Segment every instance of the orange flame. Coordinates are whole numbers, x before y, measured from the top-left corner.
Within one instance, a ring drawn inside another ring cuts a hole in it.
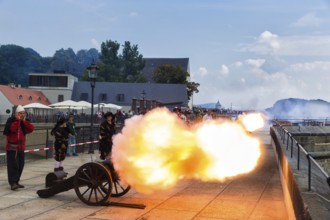
[[[241,121],[244,126],[246,130],[251,132],[261,128],[265,125],[264,120],[264,119],[261,113],[250,113],[248,114],[244,114],[239,116],[238,120]]]
[[[165,108],[159,108],[151,111],[143,116],[135,116],[125,121],[125,125],[121,133],[117,134],[113,140],[114,145],[113,148],[112,158],[116,169],[124,180],[138,191],[145,193],[150,193],[156,190],[166,189],[175,185],[177,181],[183,178],[197,178],[205,181],[212,180],[223,180],[226,178],[249,172],[255,167],[260,156],[260,145],[257,139],[249,136],[242,125],[231,121],[211,120],[189,127],[176,115],[170,112]]]

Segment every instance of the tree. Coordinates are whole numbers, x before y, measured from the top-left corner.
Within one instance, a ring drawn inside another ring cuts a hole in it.
[[[158,66],[155,70],[152,78],[154,82],[158,83],[173,84],[186,84],[187,86],[187,93],[189,101],[194,92],[199,93],[198,86],[201,84],[197,83],[188,81],[188,77],[191,75],[188,72],[183,70],[180,66],[175,66],[177,67],[167,64],[163,64]]]
[[[103,42],[102,41],[101,48],[100,62],[99,65],[100,69],[99,73],[99,77],[101,81],[122,82],[123,78],[120,71],[121,63],[118,55],[118,51],[120,46],[120,44],[115,41],[107,40],[109,41]]]
[[[185,71],[179,66],[174,67],[174,66],[167,64],[161,64],[163,65],[159,65],[155,70],[152,79],[157,83],[176,84],[185,84],[187,81],[188,76],[189,78],[189,73]]]
[[[146,82],[146,79],[142,73],[142,69],[144,68],[145,64],[143,56],[139,54],[137,45],[130,46],[132,45],[127,40],[123,46],[122,54],[119,54],[120,44],[115,41],[108,40],[108,41],[102,43],[101,46],[100,62],[98,64],[100,69],[97,81],[123,82]],[[84,75],[82,79],[86,78]]]
[[[198,88],[200,85],[199,83],[193,82],[189,82],[185,83],[187,84],[187,92],[189,100],[190,100],[194,92],[197,93],[199,92]]]
[[[122,68],[123,80],[126,82],[145,82],[147,81],[145,77],[142,72],[143,69],[145,65],[145,60],[144,62],[143,57],[138,51],[138,46],[136,45],[131,46],[130,42],[126,40],[124,45],[122,45],[123,47],[122,55],[120,57],[122,64]]]
[[[0,79],[0,83],[5,84],[11,83],[20,84],[24,86],[28,85],[28,73],[33,72],[39,70],[44,70],[49,69],[45,66],[47,63],[47,59],[43,59],[39,54],[30,48],[24,48],[20,46],[14,45],[0,45],[0,70],[1,74]]]

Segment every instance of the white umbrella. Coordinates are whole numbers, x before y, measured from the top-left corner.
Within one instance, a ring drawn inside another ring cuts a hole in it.
[[[59,108],[67,108],[82,107],[82,105],[77,102],[76,102],[72,100],[68,100],[64,101],[56,103],[49,105],[50,107]]]
[[[31,104],[24,105],[23,108],[26,109],[29,114],[33,114],[34,116],[38,115],[46,115],[50,113],[50,110],[52,110],[52,108],[46,105],[39,103],[29,103]],[[32,117],[33,117],[33,116],[29,116]]]
[[[110,103],[98,103],[100,104],[96,104],[95,103],[94,108],[100,107],[104,108],[108,108],[118,110],[122,109],[122,106],[117,105]]]
[[[31,104],[24,105],[23,108],[27,108],[38,109],[52,109],[52,108],[46,105],[39,103],[29,103]]]
[[[78,101],[79,105],[82,105],[79,107],[84,108],[91,108],[91,103],[90,103],[86,101]]]

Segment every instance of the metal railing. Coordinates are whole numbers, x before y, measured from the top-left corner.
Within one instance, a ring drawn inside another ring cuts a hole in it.
[[[319,164],[316,160],[316,159],[320,159],[321,157],[316,155],[311,152],[307,152],[303,146],[294,138],[294,135],[289,132],[286,128],[276,121],[274,119],[273,124],[274,122],[274,127],[277,131],[284,146],[286,143],[286,150],[287,152],[290,148],[290,158],[294,158],[294,153],[296,153],[296,162],[297,170],[301,170],[302,161],[301,154],[302,152],[307,160],[308,182],[308,190],[311,191],[312,177],[312,166],[316,168],[316,172],[321,173],[325,179],[325,180],[328,184],[330,187],[330,179],[329,175]],[[330,154],[328,157],[322,156],[322,158],[330,158]],[[293,147],[296,146],[296,148]]]

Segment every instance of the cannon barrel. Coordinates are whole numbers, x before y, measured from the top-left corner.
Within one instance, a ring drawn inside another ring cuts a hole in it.
[[[67,190],[73,189],[74,185],[73,183],[74,181],[74,176],[73,176],[69,178],[58,182],[52,186],[48,188],[40,190],[37,191],[38,196],[42,198],[47,198],[62,192],[69,191]]]

